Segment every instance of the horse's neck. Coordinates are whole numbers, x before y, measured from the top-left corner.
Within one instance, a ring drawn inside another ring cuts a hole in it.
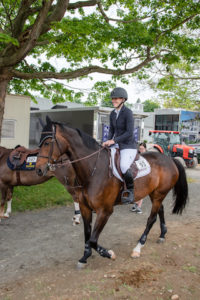
[[[80,181],[83,182],[87,181],[91,176],[98,161],[98,151],[95,155],[89,156],[99,150],[97,149],[90,149],[86,147],[82,139],[75,130],[72,138],[71,132],[66,134],[66,138],[67,140],[70,144],[70,152],[69,150],[70,161],[72,161],[72,165],[74,168],[76,174]]]

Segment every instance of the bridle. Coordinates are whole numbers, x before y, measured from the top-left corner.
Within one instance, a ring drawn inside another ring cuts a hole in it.
[[[41,134],[49,134],[49,136],[45,137],[41,144],[46,140],[44,139],[51,138],[50,146],[50,150],[48,156],[43,155],[39,155],[36,157],[40,158],[44,158],[48,159],[48,161],[46,165],[46,168],[44,169],[43,176],[45,176],[48,170],[53,171],[55,171],[55,167],[52,166],[55,164],[56,164],[57,160],[53,159],[52,156],[54,144],[55,142],[59,150],[61,156],[61,150],[58,142],[56,138],[56,128],[54,124],[52,124],[52,131],[41,132],[43,133]],[[52,160],[54,164],[51,163]]]
[[[48,156],[42,155],[38,155],[38,158],[44,158],[48,159],[48,161],[46,165],[46,168],[44,169],[43,176],[45,176],[48,170],[53,171],[55,171],[57,166],[58,167],[62,166],[65,164],[72,164],[83,160],[92,157],[97,154],[97,157],[95,162],[94,167],[90,175],[91,178],[95,173],[97,167],[97,163],[100,156],[100,152],[104,149],[106,148],[102,147],[96,151],[91,154],[75,160],[63,159],[59,160],[59,161],[52,158],[54,144],[55,142],[59,150],[60,154],[61,157],[62,153],[60,146],[56,137],[56,128],[55,124],[52,124],[52,131],[42,132],[42,134],[49,134],[41,143],[41,144],[44,142],[46,138],[50,138],[52,139],[50,143],[50,148]],[[53,161],[53,164],[50,162]]]

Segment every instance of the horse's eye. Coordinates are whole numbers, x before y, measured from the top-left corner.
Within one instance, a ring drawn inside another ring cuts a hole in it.
[[[44,146],[48,146],[49,144],[49,142],[45,142],[44,145]]]

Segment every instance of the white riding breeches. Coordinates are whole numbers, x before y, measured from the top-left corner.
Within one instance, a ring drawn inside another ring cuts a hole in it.
[[[123,174],[125,174],[128,169],[129,169],[135,158],[137,153],[137,149],[124,149],[120,150],[120,167]]]

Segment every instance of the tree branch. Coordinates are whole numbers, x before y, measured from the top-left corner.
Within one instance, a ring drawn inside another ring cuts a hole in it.
[[[130,20],[125,20],[112,18],[108,17],[103,9],[101,2],[99,0],[98,6],[99,10],[101,13],[106,22],[109,23],[109,21],[112,21],[120,23],[124,23],[124,24],[128,23],[132,23],[137,22],[143,20],[144,20],[151,17],[151,15],[146,15],[142,17],[135,18]],[[162,12],[163,11],[165,10],[161,10],[158,14]]]
[[[116,75],[116,76],[129,74],[134,73],[148,64],[152,61],[158,58],[159,58],[160,54],[147,58],[142,62],[136,66],[135,67],[123,70],[119,70],[107,68],[103,68],[98,66],[93,66],[85,67],[78,69],[74,71],[59,73],[51,72],[47,72],[23,73],[19,71],[15,70],[11,70],[11,75],[14,77],[22,79],[52,79],[50,78],[59,79],[73,79],[91,74],[92,73],[99,73],[103,74]]]
[[[33,14],[41,9],[41,7],[38,7],[38,9],[32,9],[30,8],[33,3],[37,1],[35,0],[24,0],[22,1],[21,2],[20,7],[17,15],[13,22],[13,32],[12,30],[13,37],[18,37],[18,35],[22,33],[23,27],[28,16]]]
[[[198,13],[194,14],[188,17],[180,22],[176,24],[172,27],[171,28],[166,30],[162,32],[156,37],[155,42],[156,43],[158,42],[161,37],[167,33],[171,32],[182,25],[186,23],[197,15],[199,14],[196,14]]]
[[[84,7],[94,6],[100,2],[100,0],[91,0],[87,1],[80,1],[73,3],[69,3],[68,8],[66,9],[70,10],[79,8]]]
[[[45,1],[43,2],[43,6],[40,11],[33,26],[24,32],[22,34],[19,38],[20,46],[19,50],[16,47],[13,55],[9,55],[2,57],[0,57],[0,67],[9,67],[18,64],[29,52],[35,45],[36,42],[41,33],[43,23],[47,16],[49,11],[49,9],[53,1],[54,0],[48,0],[50,1]]]

